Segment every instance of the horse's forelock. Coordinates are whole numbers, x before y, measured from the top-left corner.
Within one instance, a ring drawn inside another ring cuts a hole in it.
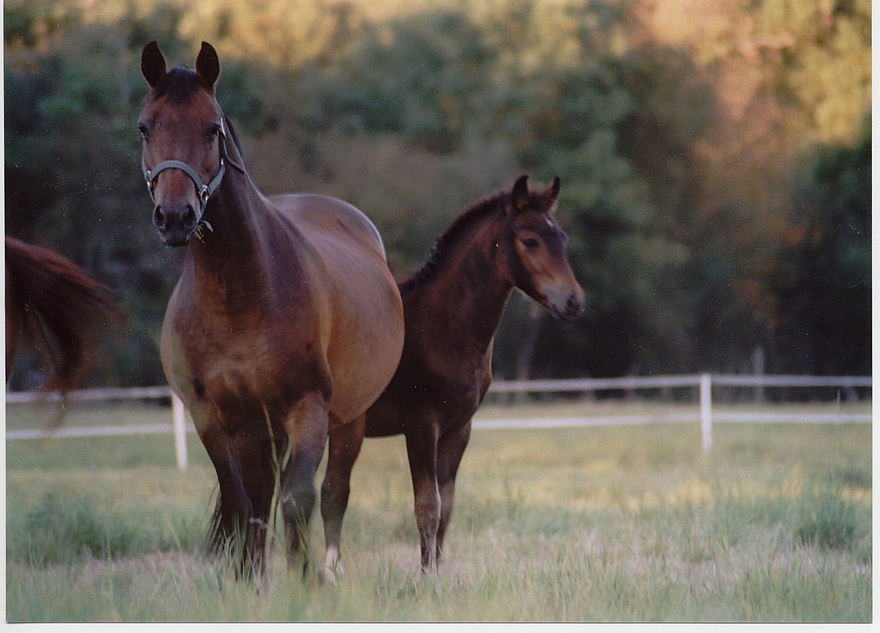
[[[158,99],[164,96],[172,103],[180,104],[186,101],[200,90],[205,88],[195,71],[185,67],[176,67],[167,72],[159,81],[151,92],[149,98]]]

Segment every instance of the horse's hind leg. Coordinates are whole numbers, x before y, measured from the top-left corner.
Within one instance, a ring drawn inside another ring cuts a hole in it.
[[[437,530],[439,525],[441,505],[437,479],[437,445],[436,432],[433,426],[419,423],[412,426],[406,434],[406,442],[414,495],[416,522],[420,537],[421,563],[421,572],[436,571]]]
[[[438,443],[437,470],[438,483],[441,502],[441,510],[436,543],[436,556],[439,562],[445,535],[453,510],[455,491],[455,478],[464,452],[469,442],[471,427],[470,420],[466,425],[457,431],[442,437]]]
[[[340,559],[340,548],[342,525],[349,498],[351,472],[362,445],[366,420],[366,413],[351,422],[340,426],[329,433],[329,451],[326,474],[321,489],[321,513],[324,526],[326,547],[325,566],[325,576],[330,580],[334,580],[342,576],[344,570]]]
[[[327,401],[318,392],[305,395],[289,414],[285,424],[285,429],[290,439],[291,450],[290,457],[282,477],[281,504],[287,537],[288,553],[288,566],[293,567],[301,561],[304,574],[308,565],[308,527],[316,498],[314,477],[323,453],[328,431]]]

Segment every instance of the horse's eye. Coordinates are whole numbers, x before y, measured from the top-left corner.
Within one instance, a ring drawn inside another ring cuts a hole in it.
[[[538,247],[540,243],[536,238],[528,237],[521,240],[522,244],[528,249],[534,249]]]
[[[210,140],[212,140],[217,137],[221,134],[222,128],[219,123],[214,123],[209,127],[207,135]]]
[[[138,124],[138,130],[143,140],[147,140],[149,137],[149,130],[146,124],[140,123],[142,124]]]

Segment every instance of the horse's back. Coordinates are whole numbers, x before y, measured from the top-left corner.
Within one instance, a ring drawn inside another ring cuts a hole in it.
[[[385,251],[383,242],[379,233],[372,221],[362,212],[351,204],[336,198],[318,194],[302,193],[304,194],[283,194],[269,198],[270,202],[295,224],[310,240],[325,241],[329,238],[350,242],[357,247],[370,247],[385,260]]]

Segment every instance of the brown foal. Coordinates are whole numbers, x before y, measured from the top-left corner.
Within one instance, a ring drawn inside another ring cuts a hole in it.
[[[330,432],[328,469],[322,487],[321,506],[327,545],[325,572],[331,578],[342,573],[339,551],[342,522],[350,491],[350,475],[364,437],[405,435],[415,501],[415,514],[420,537],[422,570],[435,570],[453,507],[456,474],[471,433],[471,418],[482,401],[492,380],[491,363],[493,337],[513,288],[517,288],[548,309],[556,318],[573,319],[584,310],[584,295],[565,256],[566,236],[553,218],[560,187],[558,178],[544,191],[529,191],[526,176],[520,177],[511,189],[477,203],[458,217],[436,243],[431,255],[418,271],[399,286],[405,313],[405,342],[400,364],[390,384],[360,420]]]

